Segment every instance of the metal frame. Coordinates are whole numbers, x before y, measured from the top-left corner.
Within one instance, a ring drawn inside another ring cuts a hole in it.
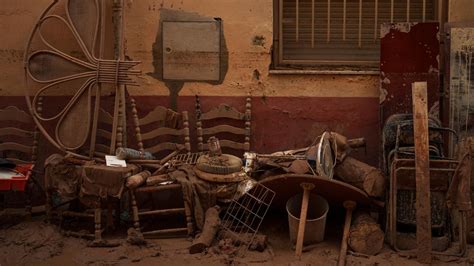
[[[266,214],[271,205],[275,196],[275,192],[260,183],[256,183],[254,187],[238,199],[233,199],[227,209],[222,220],[222,227],[242,243],[240,247],[241,248],[245,247],[246,251],[253,241]],[[250,232],[251,238],[246,237]]]
[[[388,230],[390,237],[390,245],[398,252],[411,255],[415,254],[415,251],[411,250],[401,250],[397,244],[397,203],[398,177],[397,173],[401,170],[411,170],[415,173],[415,159],[403,158],[398,157],[400,153],[399,139],[401,127],[406,126],[410,124],[401,122],[397,127],[397,134],[395,148],[390,154],[393,154],[393,159],[388,170],[390,177],[388,216]],[[459,223],[459,251],[454,253],[450,252],[442,252],[430,251],[434,255],[464,256],[467,249],[466,231],[467,227],[467,211],[459,211],[461,217]],[[447,158],[445,159],[430,159],[430,172],[442,172],[446,173],[446,182],[448,183],[454,173],[459,161]],[[457,138],[457,136],[455,132],[449,129],[443,128],[436,128],[428,127],[431,130],[447,131]],[[398,164],[403,164],[402,166],[398,167]],[[441,152],[440,156],[443,156]],[[387,160],[391,160],[388,157]]]

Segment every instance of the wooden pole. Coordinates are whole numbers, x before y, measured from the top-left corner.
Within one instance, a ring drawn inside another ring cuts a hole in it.
[[[338,266],[343,266],[345,265],[347,250],[348,240],[349,236],[353,210],[356,208],[356,202],[348,200],[350,201],[344,201],[343,205],[346,210],[345,222],[344,224],[343,235],[340,252],[338,260]]]
[[[304,190],[303,194],[301,210],[300,215],[300,219],[299,223],[298,230],[295,255],[299,258],[301,258],[303,248],[304,236],[306,222],[308,206],[310,191],[314,188],[314,184],[308,183],[302,183],[301,186]]]
[[[430,192],[429,154],[428,112],[427,93],[427,82],[413,82],[412,87],[414,129],[415,155],[416,183],[416,221],[417,257],[419,262],[428,264],[431,263],[431,253],[432,249],[431,244],[431,215]]]

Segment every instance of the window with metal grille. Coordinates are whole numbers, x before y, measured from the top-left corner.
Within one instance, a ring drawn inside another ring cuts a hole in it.
[[[316,66],[361,67],[377,69],[379,63],[380,27],[381,23],[390,22],[413,22],[436,21],[438,17],[437,11],[440,0],[276,0],[275,7],[275,24],[274,53],[274,68],[294,66]]]

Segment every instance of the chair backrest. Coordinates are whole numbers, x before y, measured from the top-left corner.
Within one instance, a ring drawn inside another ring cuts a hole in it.
[[[251,96],[246,97],[245,111],[244,113],[240,112],[235,108],[226,104],[221,104],[207,112],[202,112],[200,98],[196,94],[196,119],[197,139],[198,151],[204,151],[208,150],[208,145],[204,140],[211,136],[217,136],[220,142],[220,146],[225,149],[228,148],[239,151],[250,151],[251,121]],[[234,140],[226,139],[226,135],[231,134],[243,139],[243,143]],[[242,127],[235,126],[235,121],[241,121]],[[223,119],[227,121],[220,123]],[[219,124],[216,125],[216,120]]]
[[[0,110],[0,122],[2,126],[0,128],[0,157],[6,158],[16,163],[35,163],[37,159],[39,133],[30,114],[22,110],[15,106],[9,106]],[[42,102],[40,98],[37,104],[38,113],[42,108]]]
[[[143,117],[139,118],[135,100],[131,98],[132,116],[134,125],[138,148],[141,152],[146,151],[152,153],[158,158],[166,156],[166,151],[173,151],[179,148],[184,148],[187,153],[191,151],[189,132],[188,112],[184,111],[181,114],[170,109],[160,106],[158,106],[153,110]]]
[[[95,144],[95,150],[94,155],[97,156],[102,157],[106,155],[110,154],[110,148],[112,136],[113,116],[105,110],[101,108],[99,109],[97,130]]]

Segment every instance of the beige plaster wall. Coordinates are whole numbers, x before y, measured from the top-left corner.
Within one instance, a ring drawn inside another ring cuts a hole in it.
[[[158,33],[161,8],[194,12],[200,15],[221,18],[223,22],[225,39],[229,52],[229,69],[223,84],[217,86],[204,83],[186,83],[179,95],[227,95],[232,96],[245,95],[249,90],[255,95],[296,97],[294,96],[323,97],[378,97],[379,78],[375,75],[269,75],[268,72],[271,61],[271,51],[273,24],[272,0],[137,0],[125,0],[126,52],[131,59],[143,61],[140,66],[144,74],[139,80],[140,86],[128,89],[135,95],[168,95],[168,90],[164,83],[147,74],[153,71],[152,47]],[[30,32],[41,13],[53,0],[0,0],[0,33],[2,37],[0,44],[0,96],[23,96],[23,56],[24,48]],[[474,21],[474,0],[449,0],[449,22]],[[263,46],[252,44],[252,38],[257,35],[263,36],[265,40]],[[256,80],[253,74],[256,69],[260,74],[260,80]]]
[[[168,90],[162,82],[146,73],[153,72],[152,48],[159,30],[160,9],[164,8],[191,12],[210,17],[220,17],[223,22],[225,39],[229,52],[229,68],[223,84],[216,86],[204,83],[186,83],[179,95],[218,95],[239,96],[251,91],[253,95],[277,96],[340,97],[378,97],[379,77],[375,75],[269,75],[268,72],[271,61],[271,51],[273,24],[272,0],[125,0],[126,53],[131,59],[143,61],[140,67],[144,74],[139,80],[140,87],[133,87],[128,90],[134,95],[168,95]],[[0,96],[23,96],[23,53],[29,34],[41,12],[50,4],[53,0],[0,0],[0,33],[2,37],[0,44]],[[265,37],[264,46],[252,44],[252,38],[257,35]],[[260,74],[260,80],[256,80],[253,74],[256,69]],[[59,93],[68,94],[67,90]]]
[[[474,22],[474,1],[472,0],[449,0],[448,19],[449,22]]]
[[[23,95],[24,91],[23,55],[25,46],[31,31],[37,19],[45,8],[53,1],[50,0],[0,0],[0,90],[0,96],[10,96]]]
[[[276,96],[341,97],[378,97],[378,88],[379,80],[378,76],[356,75],[269,75],[269,66],[271,62],[271,49],[273,33],[273,9],[272,0],[205,0],[201,1],[179,0],[158,1],[154,0],[127,0],[126,17],[127,55],[134,59],[143,61],[141,67],[144,73],[153,72],[152,58],[152,47],[159,29],[160,8],[164,8],[196,13],[203,16],[221,18],[223,22],[224,33],[229,53],[229,69],[223,84],[217,86],[204,83],[186,83],[181,91],[180,95],[192,95],[196,94],[211,95],[245,95],[249,90],[254,95]],[[163,83],[148,75],[144,75],[140,88],[129,89],[131,93],[142,95],[168,95],[168,90]],[[254,36],[264,36],[264,46],[251,44]],[[260,80],[253,79],[253,74],[256,69],[260,74]]]

